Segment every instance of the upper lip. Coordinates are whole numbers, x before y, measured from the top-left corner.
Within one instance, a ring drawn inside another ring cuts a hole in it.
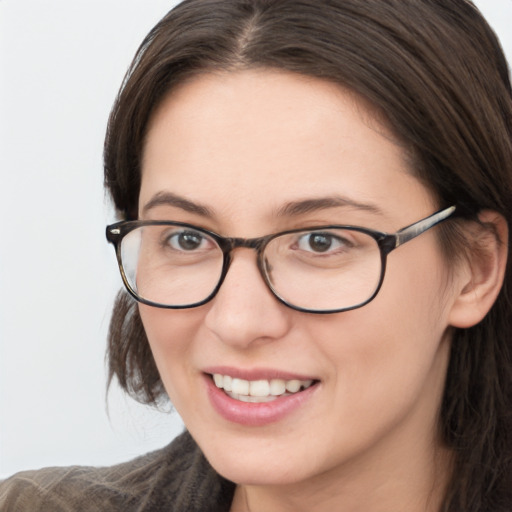
[[[279,379],[286,380],[299,380],[303,381],[310,380],[320,380],[317,378],[310,375],[296,373],[273,368],[244,368],[225,366],[213,366],[202,369],[204,373],[211,374],[229,375],[229,376],[250,381]]]

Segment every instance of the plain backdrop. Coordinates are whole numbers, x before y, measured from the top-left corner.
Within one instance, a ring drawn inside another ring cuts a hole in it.
[[[145,34],[177,2],[161,0],[0,0],[0,447],[0,478],[22,469],[54,465],[82,464],[105,465],[128,459],[168,443],[183,427],[178,415],[153,411],[126,398],[114,384],[107,401],[104,359],[105,340],[113,298],[121,285],[112,249],[104,239],[104,226],[115,219],[102,189],[102,145],[108,113],[130,60]],[[498,33],[511,62],[512,58],[512,0],[481,0],[476,2]]]

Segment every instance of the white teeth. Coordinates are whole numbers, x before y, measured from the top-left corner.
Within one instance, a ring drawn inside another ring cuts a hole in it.
[[[215,385],[228,393],[228,395],[235,399],[246,402],[265,402],[270,401],[280,396],[284,396],[298,392],[301,388],[306,389],[312,385],[313,380],[304,380],[292,379],[287,381],[280,379],[250,381],[232,377],[228,375],[214,374],[213,378]]]
[[[256,381],[250,381],[249,393],[251,396],[258,397],[264,397],[269,396],[270,390],[270,383],[266,380],[260,380]]]
[[[286,391],[286,383],[284,380],[280,379],[272,379],[270,382],[270,394],[274,396],[278,396],[284,394]]]
[[[276,399],[276,397],[260,397],[241,395],[236,395],[232,393],[228,393],[230,397],[240,401],[252,403],[262,403],[272,401]]]
[[[226,391],[232,391],[232,382],[233,380],[231,376],[227,375],[223,376],[223,385],[218,387],[224,387],[222,388]]]
[[[249,381],[241,379],[235,378],[232,381],[232,390],[231,390],[234,394],[245,395],[249,395]]]
[[[286,390],[292,393],[297,392],[300,388],[301,384],[299,380],[290,380],[286,382]]]

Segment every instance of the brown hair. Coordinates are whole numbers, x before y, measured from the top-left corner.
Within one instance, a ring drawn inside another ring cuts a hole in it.
[[[126,77],[111,114],[105,145],[105,184],[121,217],[136,219],[141,175],[140,163],[148,120],[162,99],[172,88],[193,76],[211,70],[230,70],[259,67],[277,68],[325,79],[352,89],[376,107],[411,154],[416,175],[432,190],[440,205],[456,204],[459,211],[472,220],[481,208],[499,212],[512,227],[512,95],[506,60],[494,33],[469,0],[235,0],[186,0],[169,13],[145,38]],[[475,328],[455,330],[440,423],[443,439],[455,454],[454,472],[442,511],[508,511],[512,505],[512,336],[511,262],[509,257],[504,286],[490,313]],[[165,395],[134,301],[121,292],[114,307],[108,346],[110,380],[115,376],[126,391],[144,403],[158,403]],[[457,222],[448,222],[439,229],[450,256],[463,249],[455,245]]]

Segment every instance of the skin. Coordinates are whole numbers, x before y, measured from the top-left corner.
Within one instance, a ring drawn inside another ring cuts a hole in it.
[[[436,427],[447,366],[453,315],[461,312],[460,297],[469,280],[466,270],[449,268],[440,249],[434,228],[390,254],[383,288],[372,302],[362,308],[337,314],[319,315],[297,312],[279,303],[266,287],[256,267],[254,250],[239,248],[219,294],[205,306],[186,310],[167,310],[140,305],[140,311],[154,357],[170,399],[216,471],[238,484],[232,511],[356,511],[388,512],[437,510],[449,472],[450,457],[437,440]],[[144,152],[139,218],[184,221],[204,227],[225,236],[254,237],[304,226],[339,223],[393,232],[439,209],[428,190],[411,173],[406,154],[361,99],[335,85],[316,79],[268,70],[253,70],[201,76],[173,91],[158,108],[151,121]],[[320,381],[311,399],[279,421],[263,426],[244,426],[226,420],[213,409],[205,390],[203,369],[216,364],[244,369],[271,368],[313,376]],[[372,209],[339,206],[280,216],[277,211],[289,202],[335,196],[347,197]],[[169,203],[144,208],[157,194],[168,191],[207,208],[208,215]]]

